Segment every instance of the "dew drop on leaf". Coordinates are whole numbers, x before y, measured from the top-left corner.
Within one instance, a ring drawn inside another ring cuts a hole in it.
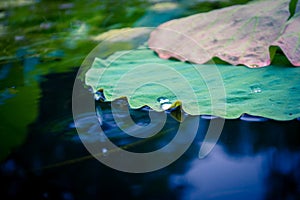
[[[250,89],[251,89],[251,93],[261,93],[262,91],[262,89],[258,86],[251,86]]]

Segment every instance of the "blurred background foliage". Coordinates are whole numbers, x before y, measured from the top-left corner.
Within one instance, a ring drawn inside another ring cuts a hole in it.
[[[29,125],[40,115],[39,101],[41,97],[40,84],[43,80],[43,75],[67,72],[78,68],[88,54],[101,41],[97,40],[98,36],[109,30],[130,27],[152,27],[169,20],[236,4],[242,4],[248,2],[244,0],[237,0],[229,1],[225,0],[213,1],[190,0],[184,1],[134,0],[130,1],[122,0],[93,0],[89,1],[79,0],[67,1],[59,0],[55,1],[49,0],[1,0],[0,5],[0,112],[1,121],[0,125],[1,143],[0,160],[10,153],[11,148],[21,144],[25,140]],[[131,47],[130,44],[119,43],[111,46],[102,54],[106,56],[114,51]],[[65,90],[61,84],[57,89]]]

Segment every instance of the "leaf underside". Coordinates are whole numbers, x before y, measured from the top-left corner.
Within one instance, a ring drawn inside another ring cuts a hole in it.
[[[268,0],[241,5],[233,6],[213,11],[206,13],[202,13],[179,19],[172,20],[159,26],[157,29],[152,32],[148,42],[150,48],[157,52],[161,58],[167,59],[172,57],[182,61],[189,61],[193,63],[201,64],[205,63],[215,57],[217,57],[233,65],[245,65],[251,68],[261,67],[270,65],[271,61],[269,53],[270,46],[279,46],[293,65],[300,66],[299,42],[300,38],[299,29],[299,25],[300,21],[298,13],[287,22],[290,15],[289,8],[289,0],[282,0],[278,1]]]
[[[300,66],[300,13],[297,13],[297,15],[290,19],[280,37],[274,43],[275,46],[279,46],[292,64],[295,66]]]

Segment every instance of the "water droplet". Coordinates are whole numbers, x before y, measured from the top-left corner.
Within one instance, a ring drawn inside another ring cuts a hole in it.
[[[161,108],[164,110],[167,110],[171,108],[172,104],[168,98],[164,97],[160,97],[156,100],[161,104]]]
[[[165,97],[164,97],[160,97],[156,100],[161,104],[166,103],[171,101],[167,98]]]
[[[103,92],[97,91],[94,95],[94,99],[97,101],[103,101],[101,102],[105,101],[105,98]]]
[[[164,110],[167,110],[171,108],[172,104],[170,103],[163,103],[165,104],[161,104],[161,108]]]
[[[102,149],[102,153],[105,157],[108,153],[108,150],[105,148]]]
[[[260,88],[256,88],[252,91],[255,93],[261,93],[261,89]]]
[[[262,91],[261,87],[259,86],[250,86],[251,92],[252,93],[261,93]]]

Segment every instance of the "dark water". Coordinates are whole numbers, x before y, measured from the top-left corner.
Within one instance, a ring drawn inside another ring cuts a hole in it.
[[[37,120],[28,127],[28,135],[25,143],[11,153],[2,163],[0,168],[2,187],[2,194],[6,197],[38,199],[299,199],[300,195],[300,122],[296,120],[284,122],[270,120],[263,122],[251,122],[238,120],[226,120],[221,137],[211,153],[203,159],[198,159],[198,153],[209,123],[208,119],[200,119],[199,128],[196,138],[186,153],[179,159],[167,167],[157,171],[141,174],[133,174],[117,171],[102,164],[88,153],[82,144],[73,125],[70,97],[76,70],[72,72],[46,75],[40,85],[42,91],[39,106],[40,111]],[[136,151],[150,151],[170,141],[176,132],[179,122],[169,116],[166,124],[159,137],[133,146],[127,150]],[[109,103],[96,103],[101,107],[103,119],[103,131],[109,135],[115,143],[121,146],[135,142],[120,131],[113,120]],[[149,122],[147,111],[132,111],[136,122]],[[57,90],[62,84],[64,87]]]
[[[210,119],[200,118],[199,127],[196,138],[190,147],[180,158],[170,165],[164,168],[153,172],[137,174],[121,172],[110,168],[96,160],[86,149],[79,138],[75,128],[72,113],[72,90],[80,61],[66,62],[73,59],[66,50],[57,45],[56,51],[51,51],[53,57],[36,53],[50,46],[34,48],[24,44],[11,44],[14,59],[2,58],[0,72],[0,113],[1,121],[0,126],[1,144],[0,183],[0,199],[103,199],[178,199],[182,200],[217,199],[300,199],[300,121],[296,120],[288,121],[278,121],[270,120],[257,122],[245,121],[238,119],[225,121],[225,125],[218,143],[207,157],[199,159],[198,154],[209,124]],[[116,144],[134,152],[146,152],[158,149],[166,144],[174,137],[180,123],[168,114],[166,124],[156,137],[142,141],[128,136],[120,130],[113,118],[109,102],[97,102],[96,107],[100,112],[102,119],[102,129],[112,140]],[[101,12],[106,19],[98,30],[113,26],[128,26],[123,21],[118,24],[118,18],[108,17],[110,12],[113,17],[121,3],[110,4],[104,1],[101,5],[105,7]],[[138,1],[124,4],[124,12],[130,7],[141,10],[130,18],[129,25],[141,23],[151,14],[140,7],[148,7],[151,3]],[[131,110],[132,117],[137,124],[149,124],[148,110]],[[188,10],[178,14],[184,16],[205,8],[201,5],[189,0],[183,8]],[[91,114],[87,113],[83,116],[82,125],[88,123]],[[20,27],[22,23],[19,19],[6,22]],[[56,7],[63,2],[54,3],[43,4]],[[220,4],[209,4],[211,9],[220,7]],[[162,18],[156,17],[151,23],[157,23]],[[88,90],[81,88],[86,95],[91,95]],[[56,35],[52,32],[48,32],[43,34]],[[9,50],[8,42],[3,42]],[[95,140],[92,136],[85,140]],[[45,18],[52,19],[50,14]],[[75,16],[80,14],[77,9]],[[87,52],[91,49],[85,46]],[[17,11],[13,9],[9,13]],[[34,26],[29,24],[27,28]]]

